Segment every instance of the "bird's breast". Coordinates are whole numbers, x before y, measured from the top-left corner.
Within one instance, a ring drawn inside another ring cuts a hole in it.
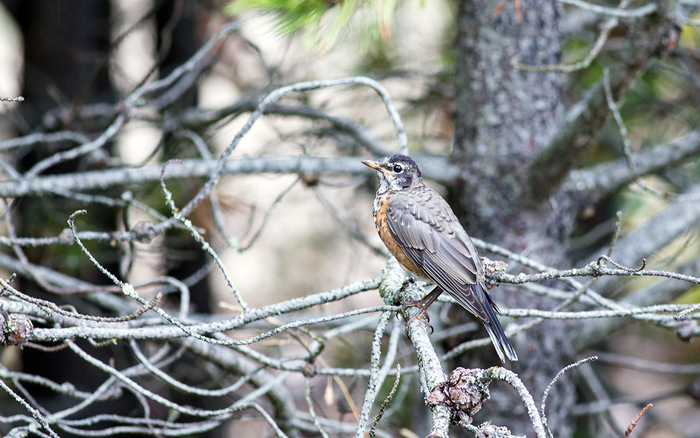
[[[378,233],[381,239],[387,248],[391,253],[404,268],[419,278],[424,279],[429,279],[426,273],[411,260],[410,260],[389,230],[387,213],[389,209],[390,197],[377,197],[374,204],[374,211],[375,225]]]

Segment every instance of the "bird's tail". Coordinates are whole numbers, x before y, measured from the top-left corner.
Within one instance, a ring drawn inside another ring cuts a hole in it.
[[[474,287],[481,287],[490,305],[485,305],[484,309],[488,317],[488,322],[484,321],[484,325],[501,360],[504,364],[506,356],[511,361],[517,361],[518,359],[516,351],[508,339],[496,315],[498,308],[489,295],[481,285],[476,284]]]

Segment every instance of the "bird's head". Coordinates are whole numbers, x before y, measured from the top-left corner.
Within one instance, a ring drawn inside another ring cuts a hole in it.
[[[422,184],[421,172],[414,160],[408,156],[399,154],[395,154],[375,161],[369,160],[362,161],[362,163],[376,171],[378,175],[380,184],[379,191],[392,190],[397,191],[406,189],[417,185]]]

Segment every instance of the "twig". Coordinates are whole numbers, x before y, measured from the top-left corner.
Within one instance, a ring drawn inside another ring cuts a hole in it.
[[[696,312],[700,310],[700,303],[699,303],[692,306],[691,307],[681,311],[675,316],[675,319],[679,320],[683,320],[684,319],[690,314]]]
[[[4,381],[0,379],[0,386],[3,390],[28,411],[29,411],[34,418],[39,424],[43,428],[54,438],[59,438],[59,436],[54,432],[49,424],[42,414],[38,410],[34,408],[21,397],[13,391],[10,387],[6,385]],[[36,431],[31,425],[28,429]]]
[[[372,244],[362,232],[357,225],[357,224],[346,218],[340,213],[326,197],[317,185],[312,190],[321,204],[329,213],[333,218],[337,221],[357,240],[362,243],[370,249],[376,254],[386,256],[387,254],[386,250],[382,247]]]
[[[24,101],[24,97],[22,96],[12,97],[0,96],[0,101],[5,102],[22,102]]]
[[[574,368],[576,368],[584,364],[598,359],[595,355],[587,358],[582,359],[561,369],[548,385],[545,390],[543,396],[540,408],[540,412],[543,424],[548,436],[551,438],[554,436],[551,431],[548,424],[546,414],[546,400],[554,384],[568,371]]]
[[[637,175],[639,174],[632,159],[631,141],[629,137],[627,129],[621,115],[617,104],[614,100],[610,86],[609,69],[605,68],[603,72],[603,81],[607,104],[618,127],[619,133],[622,140],[622,150],[623,156],[630,170],[630,174]],[[638,176],[635,182],[639,187],[648,192],[660,197],[665,198],[671,197],[671,193],[664,193],[654,189],[649,186]]]
[[[213,190],[210,195],[210,199],[213,216],[217,228],[230,248],[240,249],[240,242],[229,234],[225,225],[223,214],[219,200],[219,196],[216,190]],[[177,131],[177,135],[181,136],[190,141],[195,147],[203,159],[208,160],[212,160],[214,158],[201,136],[198,134],[189,130]]]
[[[296,178],[289,186],[284,189],[275,197],[270,205],[267,209],[264,216],[261,224],[250,240],[246,245],[242,246],[238,249],[239,252],[243,252],[251,248],[254,244],[260,237],[265,229],[271,217],[274,210],[282,200],[299,182],[299,178]]]
[[[320,305],[328,302],[340,300],[365,291],[376,289],[379,284],[379,278],[375,278],[352,283],[340,288],[296,298],[251,310],[248,314],[225,320],[209,323],[202,323],[185,328],[191,333],[211,333],[232,330],[263,319],[285,313],[289,313]],[[178,337],[174,327],[155,327],[151,328],[143,327],[130,330],[123,330],[116,328],[109,333],[105,331],[101,335],[97,327],[89,330],[98,330],[85,336],[98,338],[103,337],[110,338],[119,333],[127,338],[142,339],[155,339],[167,337]],[[53,338],[52,334],[56,331],[63,332],[67,339],[80,335],[86,327],[72,327],[57,329],[34,329],[34,340],[46,341],[60,338]],[[393,309],[383,306],[375,308],[377,311]],[[0,305],[5,305],[4,301],[0,300]],[[60,339],[64,339],[61,335]]]
[[[657,3],[650,3],[635,9],[626,10],[626,5],[630,3],[629,1],[625,1],[617,8],[611,8],[590,3],[579,0],[558,0],[562,3],[569,4],[597,13],[622,18],[636,18],[651,14],[657,11],[658,7]]]
[[[397,390],[400,382],[401,372],[401,368],[400,364],[397,364],[396,369],[396,374],[395,378],[394,383],[389,393],[385,399],[381,404],[380,409],[370,427],[370,430],[368,434],[369,438],[374,438],[376,435],[376,427],[379,422],[383,416],[389,403],[393,400]]]
[[[535,281],[539,281],[572,277],[628,276],[646,276],[671,278],[695,284],[700,284],[700,278],[668,271],[653,270],[623,267],[619,267],[615,269],[606,267],[598,261],[591,262],[582,268],[575,268],[561,271],[553,270],[530,275],[520,274],[516,276],[500,272],[494,272],[493,277],[497,282],[518,284]],[[604,260],[606,256],[601,256],[599,260]]]
[[[364,400],[357,427],[356,438],[362,438],[365,434],[365,429],[378,392],[384,382],[389,371],[393,366],[398,346],[398,340],[401,333],[400,326],[395,323],[392,331],[385,361],[381,368],[379,367],[381,355],[381,343],[386,327],[394,312],[389,311],[383,313],[378,324],[373,338],[370,363],[370,377],[365,394]]]
[[[624,438],[629,438],[629,437],[636,426],[638,422],[641,418],[653,405],[651,402],[644,407],[630,423],[625,432]]]
[[[128,117],[124,114],[120,114],[95,140],[81,145],[73,149],[63,152],[55,153],[37,163],[23,175],[25,178],[30,179],[35,177],[43,171],[55,165],[78,157],[84,155],[101,148],[118,134],[126,122]]]
[[[509,384],[514,388],[524,404],[533,426],[535,433],[538,438],[547,438],[547,434],[544,425],[531,394],[523,383],[514,372],[502,367],[493,367],[484,371],[488,380],[500,380]]]
[[[321,424],[313,406],[313,401],[311,395],[311,386],[308,377],[305,381],[305,398],[307,402],[309,413],[311,416],[318,432],[322,438],[329,438],[329,435],[325,431]]]
[[[222,273],[231,293],[233,294],[244,313],[248,311],[248,307],[240,292],[235,286],[226,268],[218,255],[198,231],[194,229],[192,222],[179,212],[172,197],[172,193],[167,188],[164,179],[164,175],[166,171],[167,167],[170,162],[163,165],[160,183],[162,192],[165,197],[166,204],[169,208],[173,217],[187,229],[190,234],[206,253],[210,255],[219,269]]]
[[[520,64],[516,57],[512,61],[513,67],[522,71],[542,73],[549,72],[554,72],[571,73],[588,68],[597,57],[607,41],[611,31],[618,25],[618,18],[611,18],[603,23],[600,27],[600,33],[592,48],[584,59],[575,63],[566,65],[565,64],[547,65],[528,65]]]
[[[51,301],[44,300],[27,295],[15,289],[4,279],[0,279],[0,287],[2,287],[2,291],[14,296],[21,300],[35,305],[41,308],[45,311],[49,319],[52,312],[67,317],[82,320],[109,323],[115,323],[131,321],[137,318],[143,314],[159,305],[162,298],[162,294],[158,293],[145,305],[136,311],[130,314],[118,317],[107,317],[82,314],[74,311],[68,311],[61,308]]]
[[[89,138],[84,134],[80,132],[68,131],[59,131],[61,132],[43,133],[34,133],[22,137],[4,140],[0,142],[0,151],[6,151],[11,149],[42,144],[46,143],[65,142],[85,143],[89,142]]]

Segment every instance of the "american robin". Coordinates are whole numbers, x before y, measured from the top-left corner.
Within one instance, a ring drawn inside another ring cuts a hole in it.
[[[420,307],[420,312],[412,318],[422,318],[427,308],[446,290],[461,306],[482,320],[500,358],[505,363],[505,357],[512,361],[517,361],[517,354],[508,340],[496,315],[498,309],[486,290],[484,283],[483,265],[472,241],[445,200],[437,193],[424,184],[421,172],[414,160],[405,155],[398,154],[375,161],[361,161],[378,173],[379,185],[373,207],[373,212],[379,236],[392,254],[412,275],[437,286],[422,300],[406,304]]]

